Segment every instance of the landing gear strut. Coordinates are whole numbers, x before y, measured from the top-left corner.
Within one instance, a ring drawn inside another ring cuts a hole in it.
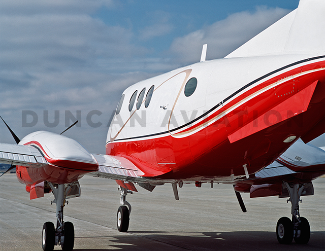
[[[131,206],[126,200],[126,195],[129,193],[133,194],[132,193],[132,191],[130,191],[120,186],[119,189],[121,193],[120,200],[120,205],[122,205],[118,208],[117,215],[117,227],[118,231],[123,232],[127,232],[129,225],[129,218],[131,211]]]
[[[60,184],[55,187],[50,183],[49,183],[55,198],[54,203],[56,203],[56,207],[57,227],[55,228],[53,223],[49,222],[44,223],[42,233],[42,247],[44,251],[54,250],[54,245],[61,245],[62,250],[72,250],[74,246],[74,227],[72,223],[63,221],[63,209],[65,204],[66,198],[65,184]]]
[[[289,192],[290,197],[288,201],[292,202],[291,203],[291,208],[292,220],[286,217],[280,218],[277,224],[276,231],[277,238],[280,244],[290,244],[294,238],[296,243],[303,244],[307,244],[310,238],[310,226],[307,219],[303,217],[300,217],[299,208],[300,197],[303,191],[305,186],[302,184],[293,184],[291,185],[284,181],[284,184]]]

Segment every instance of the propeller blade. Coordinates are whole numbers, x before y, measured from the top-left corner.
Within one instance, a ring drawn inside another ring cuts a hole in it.
[[[246,208],[241,195],[239,192],[235,191],[236,196],[238,200],[240,206],[243,212],[247,212]]]
[[[72,127],[78,123],[78,120],[75,122],[62,132],[59,134],[61,135]]]
[[[5,171],[5,172],[0,175],[1,178],[4,174],[8,173],[8,172],[16,167],[17,166],[13,165],[12,166]]]
[[[5,124],[9,130],[14,139],[17,144],[21,141],[20,140],[17,136],[11,129],[4,120],[1,116],[0,117]]]

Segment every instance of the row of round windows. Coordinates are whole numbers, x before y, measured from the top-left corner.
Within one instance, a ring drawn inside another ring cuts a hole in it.
[[[184,90],[184,95],[187,97],[191,96],[195,91],[197,86],[197,79],[193,77],[186,83]],[[149,105],[153,94],[154,89],[154,85],[152,85],[148,91],[146,95],[145,103],[145,107],[146,109]],[[139,94],[137,100],[136,105],[136,109],[139,110],[143,101],[146,89],[147,88],[143,88]],[[131,112],[132,110],[137,96],[138,90],[136,90],[132,95],[129,102],[129,111]],[[116,114],[119,114],[125,97],[125,94],[123,94],[116,110]]]
[[[147,88],[143,88],[139,94],[137,100],[136,106],[137,110],[139,110],[143,101],[146,89]],[[153,94],[154,89],[154,85],[152,85],[148,91],[146,96],[145,103],[145,107],[146,109],[149,105]],[[132,95],[130,99],[129,106],[129,111],[131,112],[132,110],[137,96],[138,90],[136,90]],[[123,94],[120,101],[116,111],[116,114],[119,114],[124,100],[125,94]]]

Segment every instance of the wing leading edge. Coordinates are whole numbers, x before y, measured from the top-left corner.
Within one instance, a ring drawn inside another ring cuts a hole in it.
[[[30,146],[20,145],[8,144],[0,143],[0,163],[8,164],[12,165],[16,165],[32,167],[35,166],[39,167],[40,166],[46,165],[48,164],[46,160],[38,150],[34,147]]]
[[[94,157],[98,163],[98,171],[92,172],[88,174],[97,177],[108,178],[110,179],[130,181],[143,181],[142,177],[144,174],[140,169],[127,159],[122,157],[114,157],[109,155],[93,154],[93,158]]]

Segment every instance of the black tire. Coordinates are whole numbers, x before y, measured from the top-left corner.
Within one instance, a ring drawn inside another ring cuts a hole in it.
[[[44,223],[42,231],[42,249],[45,251],[50,251],[54,250],[55,240],[55,228],[53,223],[51,222],[47,222],[45,223]]]
[[[123,232],[127,232],[129,225],[129,211],[127,207],[125,206],[121,206],[118,208],[117,215],[117,225],[118,231]]]
[[[277,239],[280,244],[289,244],[292,242],[293,238],[293,226],[292,222],[289,218],[285,217],[283,217],[279,219],[277,223],[276,230]]]
[[[297,233],[296,237],[294,237],[295,242],[299,244],[307,244],[309,242],[310,236],[310,227],[309,223],[307,219],[303,217],[300,218],[301,223],[299,224]]]
[[[62,244],[61,242],[61,246],[62,250],[66,251],[70,251],[73,250],[74,244],[74,227],[72,223],[70,222],[64,222],[63,228],[63,232],[64,240]]]

